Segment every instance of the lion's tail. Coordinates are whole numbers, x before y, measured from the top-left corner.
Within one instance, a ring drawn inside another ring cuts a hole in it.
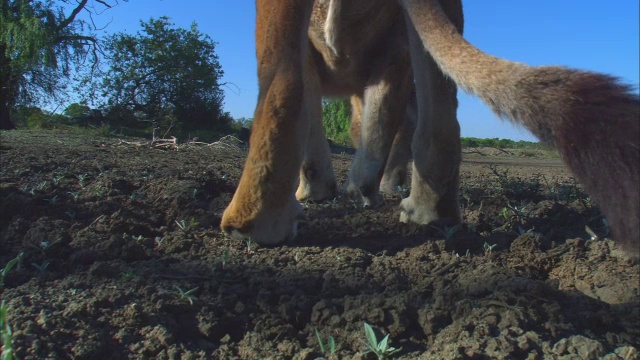
[[[461,88],[478,96],[500,116],[524,126],[545,143],[555,146],[564,160],[607,216],[615,238],[629,255],[638,256],[640,243],[640,99],[630,86],[622,84],[616,78],[598,73],[581,71],[560,67],[533,67],[501,59],[485,54],[463,39],[440,7],[439,0],[404,0],[404,5],[423,43],[440,68]]]

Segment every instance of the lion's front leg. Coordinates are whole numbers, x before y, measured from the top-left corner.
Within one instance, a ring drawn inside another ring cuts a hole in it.
[[[320,201],[335,198],[337,189],[336,180],[332,165],[330,148],[325,133],[322,123],[322,112],[320,80],[315,67],[311,59],[308,59],[308,71],[305,72],[305,109],[310,126],[309,137],[304,157],[300,171],[300,182],[296,194],[296,198],[300,201]]]
[[[375,73],[370,82],[365,88],[362,108],[359,145],[350,169],[346,190],[351,197],[362,201],[365,206],[375,206],[381,202],[380,183],[398,127],[404,114],[410,91],[411,76],[408,57],[402,52],[390,51],[392,57]],[[352,134],[358,132],[353,130]]]
[[[257,0],[257,12],[256,39],[259,85],[259,98],[254,117],[249,154],[237,189],[231,202],[223,214],[221,228],[236,238],[251,238],[260,244],[276,244],[295,236],[297,220],[302,208],[293,195],[309,129],[303,105],[305,90],[304,72],[307,41],[307,31],[313,2],[300,0],[283,0],[277,1]]]

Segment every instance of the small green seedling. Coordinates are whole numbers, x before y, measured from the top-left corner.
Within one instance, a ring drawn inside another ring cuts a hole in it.
[[[79,181],[80,186],[84,189],[85,187],[85,181],[88,179],[89,175],[87,174],[78,174],[76,176]]]
[[[54,185],[56,185],[60,184],[60,182],[66,177],[63,175],[58,175],[54,177],[53,180]]]
[[[490,244],[486,242],[483,244],[483,248],[486,254],[488,254],[492,253],[493,248],[498,244]]]
[[[183,220],[178,221],[176,220],[175,222],[180,229],[185,232],[187,232],[194,228],[194,227],[198,225],[197,220],[196,222],[194,218],[190,218],[192,219],[187,223],[187,221],[183,219]]]
[[[154,241],[157,247],[161,246],[163,243],[165,239],[165,237],[160,236],[156,236],[154,239]]]
[[[222,254],[220,258],[221,264],[222,262],[222,266],[224,269],[229,262],[230,264],[231,258],[231,256],[228,249],[225,249]]]
[[[78,192],[68,192],[76,203],[78,201],[80,197],[80,193]]]
[[[42,255],[46,255],[46,252],[55,245],[59,243],[59,241],[43,241],[36,245],[30,244],[32,245],[30,246],[39,251]]]
[[[365,353],[373,352],[379,360],[389,359],[392,355],[400,351],[402,349],[389,346],[389,333],[379,342],[377,341],[377,337],[374,330],[369,324],[365,322],[364,327],[365,333],[367,341],[360,340],[368,347]]]
[[[253,244],[253,240],[250,238],[249,238],[246,240],[247,254],[253,254],[254,252],[253,248],[252,250]]]
[[[47,181],[43,181],[41,182],[36,185],[36,189],[41,191],[45,189],[47,185]]]
[[[129,195],[129,199],[132,201],[135,201],[143,197],[140,191],[135,190]]]
[[[322,338],[320,333],[316,328],[315,333],[317,338],[321,353],[331,355],[335,355],[336,351],[336,346],[335,339],[330,334],[327,338],[326,345]]]
[[[518,227],[518,234],[521,235],[528,234],[533,232],[534,228],[529,229],[525,230],[525,229],[519,226]]]
[[[134,276],[135,276],[133,272],[131,271],[123,271],[121,274],[121,278],[125,281],[129,281],[133,280]]]
[[[72,221],[75,220],[76,214],[76,212],[70,209],[64,213],[68,216],[69,216],[69,217]]]
[[[53,197],[45,200],[49,203],[49,205],[53,206],[58,203],[59,199],[58,195],[56,195]]]
[[[0,286],[4,286],[4,282],[5,278],[11,269],[22,259],[23,253],[19,253],[17,257],[11,260],[5,265],[4,269],[0,270]]]
[[[32,266],[37,269],[40,274],[44,274],[46,271],[50,263],[47,261],[45,261],[41,264],[32,263]]]
[[[452,227],[447,226],[443,229],[439,228],[440,227],[432,226],[432,227],[440,232],[440,233],[445,239],[446,240],[451,240],[454,236],[461,228],[461,224],[456,224],[458,225],[450,226]]]
[[[13,353],[12,335],[13,333],[11,327],[7,320],[7,307],[4,299],[0,305],[0,345],[0,360],[11,360],[14,358]]]
[[[510,216],[509,215],[509,209],[507,207],[503,207],[502,211],[501,212],[501,216],[506,220],[508,220]]]
[[[182,290],[179,286],[174,286],[178,292],[180,299],[187,300],[192,306],[197,297],[193,294],[198,290],[198,287],[196,287],[186,291]]]

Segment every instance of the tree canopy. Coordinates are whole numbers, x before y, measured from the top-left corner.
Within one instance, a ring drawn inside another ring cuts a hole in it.
[[[157,125],[178,124],[191,129],[199,128],[220,129],[228,125],[228,114],[224,114],[222,109],[224,97],[220,82],[223,72],[215,51],[216,43],[209,37],[198,30],[197,24],[193,23],[189,29],[175,28],[166,16],[141,23],[142,30],[133,35],[124,33],[118,33],[111,36],[105,41],[105,48],[110,64],[102,82],[103,95],[106,99],[106,107],[113,113],[122,113],[124,122],[132,119],[124,119],[126,114],[135,114],[135,120],[150,121]]]
[[[119,0],[100,0],[89,4],[89,0],[60,0],[55,2],[51,0],[0,0],[0,129],[14,128],[10,118],[11,110],[18,105],[26,105],[46,99],[56,97],[69,79],[71,72],[86,66],[93,67],[99,60],[97,40],[93,33],[96,29],[94,23],[80,19],[78,15],[84,11],[90,15],[100,12],[117,4]]]
[[[349,135],[349,131],[351,115],[351,107],[349,99],[343,99],[339,98],[335,99],[327,98],[322,99],[322,116],[324,129],[328,138],[340,144],[349,144],[351,141]]]

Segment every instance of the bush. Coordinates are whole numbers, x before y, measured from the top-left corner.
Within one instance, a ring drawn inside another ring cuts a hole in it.
[[[351,107],[348,99],[323,99],[322,104],[322,112],[323,126],[327,137],[334,142],[343,145],[350,145],[351,143],[349,132],[351,113]]]

